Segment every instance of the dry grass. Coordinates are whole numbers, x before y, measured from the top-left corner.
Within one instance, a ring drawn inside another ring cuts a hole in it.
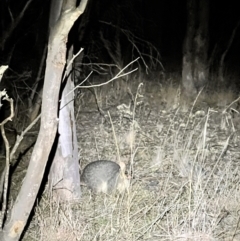
[[[238,132],[233,132],[234,126],[231,115],[226,118],[226,114],[210,105],[211,109],[202,108],[200,103],[197,108],[186,101],[182,100],[181,89],[177,86],[162,87],[158,92],[154,83],[144,83],[145,87],[138,88],[140,81],[124,85],[123,89],[118,90],[117,84],[108,89],[102,88],[95,91],[97,101],[102,110],[110,113],[118,142],[118,146],[121,158],[127,165],[128,175],[132,176],[130,189],[124,193],[110,196],[103,194],[94,196],[87,190],[83,188],[82,198],[78,204],[59,204],[43,198],[38,207],[23,240],[55,241],[60,240],[68,241],[89,240],[119,241],[146,240],[150,241],[165,240],[236,240],[240,240],[240,221],[239,216],[240,204],[239,147],[239,137]],[[89,91],[83,97],[77,118],[78,126],[81,167],[97,159],[107,159],[114,160],[118,159],[111,123],[107,120],[107,114],[100,116],[98,112],[89,110],[89,106],[94,105],[94,100],[85,96],[91,95]],[[212,94],[211,99],[215,99],[214,104],[221,101],[221,105],[232,103],[231,93],[218,93],[215,98]],[[123,108],[116,108],[124,104],[129,106],[128,112]],[[182,102],[187,103],[182,112],[180,107]],[[197,103],[201,102],[200,96]],[[227,99],[224,104],[222,99]],[[164,109],[162,103],[166,103]]]

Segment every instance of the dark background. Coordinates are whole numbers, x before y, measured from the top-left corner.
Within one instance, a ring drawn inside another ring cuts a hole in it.
[[[187,12],[186,1],[174,0],[157,0],[153,1],[133,0],[120,0],[116,1],[110,0],[90,0],[87,10],[84,14],[88,14],[87,21],[81,26],[83,16],[77,21],[71,32],[69,41],[75,43],[75,53],[80,47],[84,47],[87,57],[83,61],[90,62],[113,63],[113,61],[107,52],[100,38],[100,32],[112,44],[111,48],[114,53],[115,48],[114,41],[118,28],[120,34],[121,52],[124,64],[128,63],[139,55],[136,51],[132,54],[132,45],[122,31],[131,33],[138,45],[139,50],[143,53],[149,53],[149,45],[154,46],[159,53],[166,72],[177,72],[181,73],[182,49],[183,42],[186,30],[187,18]],[[49,1],[37,0],[33,0],[30,4],[23,17],[17,26],[7,38],[5,43],[0,50],[0,64],[8,64],[11,69],[6,72],[7,77],[3,81],[5,86],[8,81],[14,81],[20,75],[27,72],[30,76],[27,81],[34,81],[48,37]],[[210,0],[210,7],[209,32],[209,58],[215,46],[217,46],[217,50],[214,56],[214,60],[211,67],[211,71],[217,71],[218,66],[221,55],[226,50],[228,42],[235,27],[240,19],[238,1],[216,1]],[[4,37],[4,32],[8,31],[12,24],[11,19],[10,12],[16,20],[27,1],[23,0],[16,1],[12,0],[2,0],[0,3],[0,19],[1,23],[0,34],[0,40]],[[240,49],[239,43],[240,37],[240,30],[238,29],[234,38],[233,42],[225,59],[227,74],[234,75],[236,79],[239,75]],[[156,65],[154,71],[158,70],[162,72],[162,66]],[[146,55],[145,62],[152,61]],[[152,54],[156,57],[156,51]]]

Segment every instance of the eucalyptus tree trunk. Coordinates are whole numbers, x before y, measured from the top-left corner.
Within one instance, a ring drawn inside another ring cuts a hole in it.
[[[37,197],[51,149],[55,139],[58,125],[58,114],[59,94],[62,81],[62,76],[66,62],[66,54],[67,50],[66,45],[69,31],[78,17],[84,12],[88,0],[82,0],[77,8],[76,5],[76,0],[54,0],[52,3],[52,9],[57,9],[55,19],[52,23],[50,31],[47,59],[43,91],[41,121],[40,130],[30,161],[26,176],[19,193],[14,203],[10,217],[0,234],[0,241],[15,241],[19,240],[27,222]]]
[[[209,9],[209,5],[208,0],[187,0],[187,13],[188,11],[187,28],[183,48],[183,55],[182,78],[182,82],[185,93],[189,96],[193,96],[205,85],[208,80],[209,67],[208,66],[208,31]]]
[[[198,91],[207,83],[209,75],[208,56],[208,39],[209,41],[208,35],[209,13],[209,0],[199,0],[198,11],[197,10],[198,16],[197,14],[198,22],[198,26],[194,40],[195,53],[194,54],[194,77],[195,87],[196,87]]]
[[[76,128],[74,112],[74,83],[70,73],[72,69],[70,62],[73,55],[72,46],[68,53],[69,59],[68,64],[68,68],[66,76],[68,76],[64,84],[65,85],[63,90],[60,104],[58,134],[59,133],[57,148],[53,162],[50,170],[49,179],[49,185],[50,191],[53,195],[53,197],[61,201],[76,201],[80,199],[81,192],[80,185],[79,163],[78,156],[78,146],[76,132]]]
[[[193,65],[194,55],[194,51],[193,40],[195,31],[196,19],[196,1],[194,0],[187,0],[187,14],[188,12],[187,21],[187,25],[185,37],[183,47],[183,56],[182,77],[182,82],[185,94],[189,96],[196,94],[196,89],[194,84],[193,71],[194,67]]]

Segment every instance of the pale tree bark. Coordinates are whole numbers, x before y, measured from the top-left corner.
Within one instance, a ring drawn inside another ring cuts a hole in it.
[[[59,135],[57,148],[53,162],[51,168],[49,178],[49,188],[52,193],[54,198],[63,201],[71,201],[71,202],[79,200],[81,195],[79,170],[78,151],[77,139],[76,132],[76,127],[74,113],[74,84],[70,72],[72,68],[71,60],[73,56],[73,47],[70,48],[68,55],[69,62],[68,60],[67,80],[63,91],[60,105],[59,118],[59,126],[58,131]]]
[[[88,0],[82,0],[77,8],[75,0],[66,0],[61,8],[61,14],[56,20],[56,24],[51,28],[50,33],[48,48],[47,62],[44,82],[42,107],[40,131],[35,145],[33,151],[30,161],[26,176],[23,182],[22,186],[13,206],[10,216],[0,235],[0,241],[14,241],[19,240],[31,212],[40,187],[47,162],[56,134],[58,122],[57,118],[58,114],[59,93],[62,79],[62,73],[63,73],[66,61],[65,57],[66,55],[66,44],[69,31],[76,20],[84,11]],[[57,6],[60,1],[54,0],[54,1]]]
[[[182,78],[182,82],[185,92],[188,96],[192,96],[196,94],[206,83],[208,79],[209,68],[208,65],[208,31],[209,9],[209,5],[208,0],[200,0],[202,1],[194,0],[187,0],[187,10],[188,14],[187,29],[183,49],[183,57]]]

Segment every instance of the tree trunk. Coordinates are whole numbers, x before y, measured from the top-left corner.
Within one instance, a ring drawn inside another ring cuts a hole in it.
[[[183,49],[183,57],[182,78],[182,82],[185,92],[188,96],[192,96],[196,94],[206,83],[208,79],[208,70],[209,72],[208,63],[208,58],[207,54],[208,52],[208,29],[209,9],[209,5],[208,0],[197,1],[195,0],[188,0],[187,3],[188,16],[187,29]],[[196,26],[198,27],[196,31]]]
[[[182,82],[184,91],[187,96],[191,96],[196,94],[196,89],[194,84],[193,71],[194,68],[193,65],[194,56],[193,41],[196,22],[196,1],[194,0],[188,0],[187,3],[187,13],[188,11],[187,28],[185,38],[183,46],[183,56],[182,77]]]
[[[199,4],[198,9],[198,27],[194,40],[195,51],[194,58],[194,77],[195,87],[196,87],[198,91],[207,83],[209,72],[208,73],[209,68],[208,63],[208,33],[209,11],[209,0],[202,0],[197,4]]]
[[[74,84],[70,75],[70,71],[68,71],[67,76],[68,76],[66,84],[63,91],[60,105],[59,120],[59,135],[57,149],[51,168],[49,178],[49,186],[55,197],[62,201],[76,201],[80,198],[81,194],[80,183],[79,166],[78,157],[78,148],[77,141],[75,120],[74,113]],[[73,55],[71,47],[68,55],[69,63]],[[71,65],[70,65],[68,70],[72,70]]]
[[[87,0],[82,0],[79,6],[76,9],[76,1],[64,1],[65,4],[62,8],[62,13],[55,26],[51,30],[49,40],[47,62],[43,91],[43,95],[41,121],[40,131],[31,157],[27,173],[19,193],[13,206],[10,218],[0,234],[0,241],[18,241],[27,222],[29,215],[32,210],[35,201],[41,184],[46,165],[56,134],[58,122],[57,119],[58,115],[59,92],[61,84],[62,76],[66,62],[65,58],[66,54],[66,45],[68,34],[75,20],[83,13],[87,3]]]

